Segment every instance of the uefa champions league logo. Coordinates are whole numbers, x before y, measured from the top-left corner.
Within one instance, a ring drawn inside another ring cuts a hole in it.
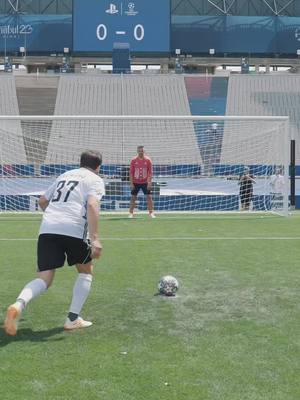
[[[127,8],[128,6],[128,10],[124,13],[128,16],[134,16],[138,14],[138,11],[135,11],[135,3],[131,2],[129,2]],[[119,11],[116,4],[112,3],[110,3],[109,8],[105,10],[106,13],[112,15],[118,14],[119,12]],[[121,16],[123,13],[123,4],[121,1],[120,8],[121,6],[120,10]]]
[[[125,15],[126,14],[129,16],[134,16],[138,14],[138,13],[139,12],[135,11],[135,4],[133,2],[129,2],[131,3],[128,3],[128,11],[125,11]]]
[[[295,33],[295,37],[297,41],[300,41],[300,28],[296,28]]]

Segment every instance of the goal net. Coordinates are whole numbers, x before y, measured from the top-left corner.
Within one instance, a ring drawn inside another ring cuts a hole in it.
[[[6,117],[1,116],[0,121],[0,211],[38,211],[37,199],[60,173],[79,166],[79,158],[82,151],[89,149],[99,150],[103,156],[103,164],[100,172],[105,181],[106,194],[101,203],[101,209],[111,211],[127,211],[131,195],[128,175],[130,161],[136,154],[137,146],[143,145],[146,153],[153,161],[153,181],[152,194],[156,211],[255,211],[274,212],[286,215],[288,210],[289,181],[288,177],[289,157],[289,121],[287,117],[275,117],[135,116],[60,116],[34,117],[30,116]],[[137,199],[137,210],[146,210],[146,198],[141,192]]]

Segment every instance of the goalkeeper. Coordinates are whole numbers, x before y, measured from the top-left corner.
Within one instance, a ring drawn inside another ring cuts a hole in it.
[[[131,192],[131,196],[129,212],[129,218],[132,218],[135,206],[137,195],[140,190],[142,190],[147,199],[147,205],[150,217],[155,218],[153,201],[151,193],[152,179],[153,171],[153,167],[151,159],[145,155],[144,146],[137,146],[137,156],[132,159],[130,163],[130,168],[129,173]]]

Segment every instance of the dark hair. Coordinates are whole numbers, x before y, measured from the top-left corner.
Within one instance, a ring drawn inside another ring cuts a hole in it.
[[[96,170],[96,168],[102,164],[102,156],[100,152],[90,150],[86,150],[88,151],[84,151],[81,155],[80,162],[80,167],[84,167],[91,168],[91,169]]]

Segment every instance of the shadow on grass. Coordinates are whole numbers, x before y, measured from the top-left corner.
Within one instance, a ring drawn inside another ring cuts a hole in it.
[[[103,221],[117,221],[115,222],[122,221],[126,221],[126,220],[130,223],[135,220],[152,220],[147,214],[135,215],[134,216],[132,219],[128,218],[128,214],[123,215],[125,216],[112,216],[102,215],[102,217],[101,217]]]
[[[26,328],[22,329],[22,328],[18,330],[17,336],[10,336],[5,333],[3,329],[0,330],[0,348],[5,346],[13,342],[23,342],[27,341],[32,342],[46,342],[50,338],[55,335],[63,333],[64,331],[62,327],[58,327],[47,330],[39,331],[33,331],[32,329]],[[61,336],[57,338],[51,339],[51,341],[60,341],[65,339]]]
[[[128,217],[127,216],[121,217],[114,217],[102,216],[102,219],[106,221],[118,221],[123,220],[123,221],[128,219]]]

